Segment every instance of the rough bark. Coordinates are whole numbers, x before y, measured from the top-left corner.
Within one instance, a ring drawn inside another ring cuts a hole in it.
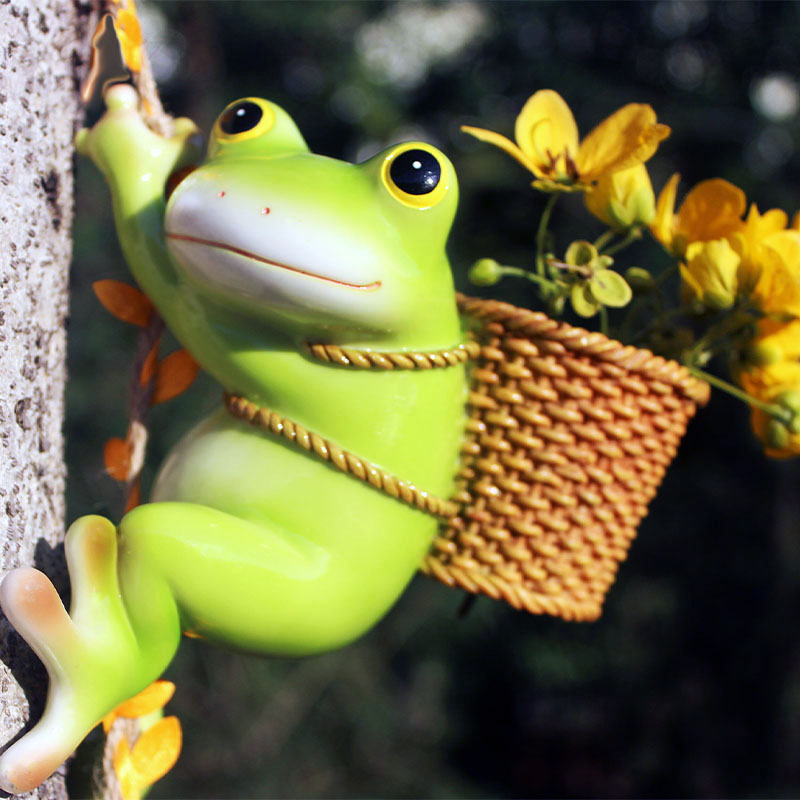
[[[80,117],[79,82],[88,53],[93,19],[89,3],[81,0],[0,0],[0,572],[31,563],[46,572],[59,587],[66,585],[59,546],[64,534],[64,470],[61,433],[66,350],[67,278],[71,252],[72,197],[72,142]],[[44,706],[46,677],[37,659],[2,617],[0,629],[0,746],[19,735],[30,716],[35,720]],[[57,774],[28,796],[43,798],[66,798],[63,774]]]

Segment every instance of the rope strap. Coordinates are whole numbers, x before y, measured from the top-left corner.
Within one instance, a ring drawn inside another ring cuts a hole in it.
[[[473,340],[450,349],[425,352],[382,352],[343,347],[327,344],[308,344],[307,347],[311,355],[319,360],[337,365],[366,369],[376,367],[388,370],[396,369],[427,369],[452,366],[463,363],[478,356],[480,352],[480,345]]]
[[[376,465],[344,450],[333,442],[304,428],[290,419],[250,401],[243,397],[225,393],[223,398],[226,409],[235,417],[282,437],[324,461],[399,500],[436,516],[447,518],[453,517],[459,512],[459,505],[451,501],[444,500],[392,475]]]

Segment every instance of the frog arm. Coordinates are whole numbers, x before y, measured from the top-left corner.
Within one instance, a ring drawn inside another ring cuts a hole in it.
[[[166,250],[163,226],[165,203],[164,193],[167,179],[174,171],[199,159],[199,137],[196,126],[186,118],[175,119],[172,137],[160,136],[147,127],[140,113],[138,95],[131,85],[117,84],[107,88],[104,98],[108,109],[92,129],[81,129],[76,138],[76,147],[80,153],[90,157],[105,176],[110,186],[116,227],[125,257],[136,280],[148,296],[162,309],[169,308],[178,298],[175,274]]]

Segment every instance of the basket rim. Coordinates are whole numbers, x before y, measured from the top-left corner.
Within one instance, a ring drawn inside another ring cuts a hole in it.
[[[543,312],[525,309],[503,301],[469,296],[461,293],[456,293],[459,311],[480,325],[486,326],[492,323],[500,323],[511,333],[518,331],[523,335],[557,342],[575,355],[585,355],[642,375],[652,381],[658,381],[668,385],[699,405],[704,406],[710,398],[710,386],[704,381],[692,375],[688,368],[674,360],[657,355],[647,349],[625,344],[600,332],[586,330],[566,322],[552,319]]]

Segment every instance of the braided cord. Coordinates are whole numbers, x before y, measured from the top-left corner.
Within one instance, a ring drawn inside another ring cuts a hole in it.
[[[347,473],[405,503],[436,516],[447,518],[454,517],[459,511],[458,504],[438,497],[394,476],[376,465],[345,450],[329,440],[307,429],[288,418],[237,395],[225,392],[223,399],[226,409],[235,417],[284,438],[309,453],[332,464],[340,470]]]
[[[378,367],[385,370],[402,369],[428,369],[458,365],[477,357],[481,351],[478,342],[470,341],[445,350],[421,352],[384,352],[344,347],[328,344],[308,344],[307,348],[311,355],[321,361],[337,365],[365,369]]]

